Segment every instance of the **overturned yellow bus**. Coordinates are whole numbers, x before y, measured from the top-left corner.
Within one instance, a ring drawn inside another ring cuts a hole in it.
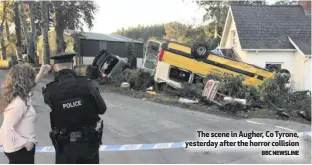
[[[220,55],[218,55],[210,52],[204,44],[196,44],[192,47],[187,46],[173,41],[167,41],[149,40],[147,46],[146,52],[145,53],[143,66],[144,70],[154,75],[154,81],[157,83],[164,83],[175,88],[182,88],[182,83],[194,83],[197,81],[202,81],[206,75],[211,74],[225,75],[228,74],[236,76],[243,76],[244,79],[243,84],[256,86],[262,83],[264,79],[272,77],[274,75],[274,71],[270,71],[263,68],[259,67]],[[280,71],[289,74],[289,71],[284,69]]]

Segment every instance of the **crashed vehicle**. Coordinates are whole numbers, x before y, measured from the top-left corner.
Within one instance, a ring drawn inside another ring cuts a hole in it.
[[[110,78],[117,75],[122,71],[129,66],[127,58],[122,58],[117,55],[112,55],[108,53],[105,49],[102,49],[96,56],[93,61],[92,65],[87,66],[87,77],[89,77],[91,79],[99,79],[100,81],[101,82],[106,81]]]
[[[153,40],[150,40],[148,43],[147,48],[145,52],[145,55],[143,60],[143,64],[141,68],[142,68],[144,72],[147,72],[151,74],[152,75],[154,75],[154,73],[156,66],[157,61],[157,57],[161,49],[161,43],[157,42],[153,42]]]
[[[202,82],[206,74],[228,75],[241,76],[244,78],[243,84],[250,85],[256,86],[262,83],[264,79],[272,77],[276,70],[269,70],[231,58],[224,56],[216,51],[208,50],[208,48],[205,44],[199,43],[195,44],[191,47],[172,41],[165,41],[149,40],[148,42],[143,64],[143,69],[153,75],[156,86],[163,84],[166,84],[174,88],[182,88],[182,83],[191,83]],[[283,69],[278,72],[284,73],[290,80],[290,71]]]

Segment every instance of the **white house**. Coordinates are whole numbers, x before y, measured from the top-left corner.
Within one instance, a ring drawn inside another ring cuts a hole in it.
[[[292,74],[292,85],[297,90],[311,90],[311,62],[312,64],[311,55],[311,1],[299,1],[300,5],[292,6],[276,6],[254,5],[231,5],[227,17],[220,45],[221,49],[234,49],[240,57],[242,61],[266,68],[270,65],[275,65],[283,69],[287,69]]]

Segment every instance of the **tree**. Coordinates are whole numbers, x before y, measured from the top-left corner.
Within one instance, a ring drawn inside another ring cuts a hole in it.
[[[10,34],[9,27],[13,22],[14,18],[14,13],[12,9],[13,9],[13,5],[12,1],[6,1],[8,10],[6,10],[5,24],[5,28],[6,38],[9,43],[11,42],[11,38]]]
[[[221,36],[223,31],[223,27],[220,23],[218,26],[216,22],[212,22],[208,24],[201,27],[204,29],[205,33],[205,34],[207,37],[211,37],[213,36],[215,38],[219,38],[215,36],[216,34],[216,26],[217,28],[217,35]]]
[[[8,57],[14,54],[16,49],[15,48],[14,44],[12,44],[12,37],[14,40],[14,36],[16,35],[11,34],[9,28],[13,23],[13,19],[14,15],[13,10],[13,1],[9,0],[8,1],[4,1],[0,2],[0,22],[1,32],[0,40],[1,58],[5,60]],[[4,11],[3,8],[5,4],[6,8]],[[1,19],[2,18],[4,18],[4,20]]]
[[[82,20],[87,24],[89,29],[93,28],[93,23],[94,15],[97,10],[97,7],[93,1],[52,1],[53,9],[55,11],[54,16],[55,24],[56,38],[57,48],[56,53],[60,52],[65,51],[65,47],[64,38],[63,34],[65,29],[68,28],[72,30],[80,29],[82,32],[83,24]]]
[[[206,21],[210,21],[215,23],[215,38],[217,38],[217,34],[220,34],[219,27],[223,27],[225,23],[229,7],[229,5],[234,4],[246,4],[259,5],[259,4],[263,5],[267,3],[264,1],[254,1],[250,0],[234,1],[227,0],[219,1],[214,1],[198,0],[194,1],[196,2],[199,7],[205,8],[206,12],[207,13],[203,16],[203,20]]]
[[[35,18],[34,13],[35,8],[34,3],[37,3],[33,1],[29,1],[27,2],[19,2],[19,7],[20,17],[22,25],[26,43],[27,47],[27,58],[29,63],[36,63],[36,47],[35,47],[37,35],[36,32]],[[31,20],[29,22],[29,24],[27,20]]]
[[[2,7],[2,14],[1,18],[0,31],[0,39],[1,47],[2,59],[5,60],[6,60],[6,48],[4,38],[4,24],[6,16],[7,6],[8,8],[8,2],[4,1],[3,0]]]
[[[114,34],[122,35],[123,36],[137,40],[141,38],[142,39],[145,41],[149,39],[151,37],[163,38],[164,35],[165,37],[165,31],[164,24],[157,24],[153,25],[148,25],[146,26],[140,25],[132,27],[130,27],[126,29],[123,26],[122,28],[117,30]]]
[[[17,54],[19,59],[22,59],[22,42],[21,29],[21,25],[19,13],[19,6],[17,2],[14,2],[14,22],[15,26],[16,38],[17,39],[16,44]]]
[[[32,1],[30,1],[28,2],[29,8],[30,23],[31,31],[29,37],[28,47],[27,51],[28,55],[30,61],[28,62],[33,63],[37,63],[36,56],[37,58],[36,51],[36,43],[37,37],[35,19],[36,19],[34,13],[35,15],[35,11],[33,10],[36,10],[35,5],[36,2]]]
[[[165,31],[166,35],[165,38],[169,40],[182,41],[183,41],[189,36],[187,36],[189,31],[191,28],[190,26],[177,22],[172,22],[165,24]]]
[[[33,11],[35,19],[33,20],[35,20],[36,32],[37,36],[43,35],[42,34],[42,19],[41,21],[42,17],[41,15],[42,13],[42,6],[41,1],[37,2],[34,2],[33,5],[34,10]],[[49,14],[48,12],[48,27],[54,27],[54,22],[52,18],[52,15],[51,15],[49,10],[51,5],[50,3],[46,3]],[[52,9],[51,12],[52,14]]]
[[[6,34],[8,42],[10,42],[11,41],[9,27],[8,21],[6,18],[5,23]]]
[[[28,45],[28,43],[30,38],[29,31],[29,27],[27,23],[25,15],[24,6],[25,5],[23,1],[20,1],[15,3],[18,3],[19,9],[20,20],[22,25],[23,32],[25,37],[26,44]]]
[[[45,1],[41,1],[41,23],[43,39],[44,47],[43,46],[44,51],[44,55],[43,60],[44,58],[44,64],[49,64],[50,49],[49,46],[48,38],[49,22],[49,7],[47,2]]]

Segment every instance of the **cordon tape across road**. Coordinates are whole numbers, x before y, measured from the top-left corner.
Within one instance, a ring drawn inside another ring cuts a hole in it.
[[[185,142],[174,142],[172,143],[163,143],[145,144],[136,144],[118,145],[101,145],[99,149],[99,151],[118,151],[137,150],[147,150],[166,149],[170,149],[185,148]],[[49,153],[55,152],[54,147],[52,146],[45,146],[41,147],[40,146],[36,147],[36,152],[51,152]],[[311,132],[300,132],[299,135],[302,136],[311,136]],[[3,147],[0,147],[0,152],[3,152]]]

